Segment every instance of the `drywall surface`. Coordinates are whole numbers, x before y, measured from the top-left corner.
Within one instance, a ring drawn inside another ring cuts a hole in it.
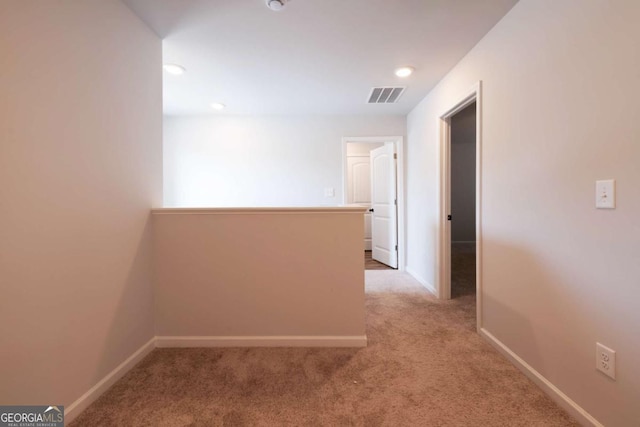
[[[0,403],[5,404],[63,404],[67,407],[154,336],[149,208],[161,203],[161,119],[161,42],[120,1],[92,1],[38,2],[9,0],[0,2],[0,212]]]
[[[154,211],[155,289],[156,328],[158,337],[301,337],[327,337],[364,336],[364,273],[362,249],[364,208],[311,209],[237,209],[176,212],[160,209]]]
[[[347,156],[353,156],[370,157],[370,151],[376,148],[384,146],[384,143],[373,143],[353,142],[349,142],[347,139],[347,145],[346,149],[347,153]]]
[[[439,147],[439,117],[481,80],[483,89],[482,206],[482,250],[483,315],[482,326],[600,422],[608,426],[632,426],[640,423],[640,369],[640,341],[638,337],[640,289],[640,185],[640,114],[634,94],[640,93],[640,25],[640,1],[521,0],[408,116],[408,234],[408,266],[428,282],[434,283],[438,199]],[[618,351],[616,382],[595,370],[596,341]],[[616,178],[617,209],[595,210],[595,180]]]
[[[406,118],[402,116],[212,116],[190,117],[164,116],[164,207],[307,206],[340,205],[343,200],[342,136],[405,136]],[[334,196],[325,197],[325,188],[334,188]]]
[[[475,226],[476,216],[475,208],[476,202],[475,188],[476,184],[475,170],[476,166],[476,112],[475,103],[451,117],[451,213],[452,217],[451,228],[451,241],[456,242],[472,242],[476,240]]]

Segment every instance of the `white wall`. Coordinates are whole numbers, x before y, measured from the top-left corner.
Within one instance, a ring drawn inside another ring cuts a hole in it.
[[[117,0],[36,2],[17,0],[0,1],[0,163],[0,305],[0,403],[5,404],[62,404],[68,406],[154,336],[149,208],[161,203],[161,119],[161,42],[122,4]]]
[[[313,206],[342,204],[342,180],[342,136],[374,136],[405,135],[406,119],[402,116],[222,116],[191,117],[164,116],[164,206],[171,207],[247,206]],[[335,188],[335,197],[324,197],[324,188]]]
[[[476,196],[475,191],[476,181],[475,177],[476,157],[476,109],[474,103],[458,113],[451,118],[451,213],[452,217],[451,228],[451,241],[456,242],[472,242],[476,240],[475,226],[476,216]]]
[[[484,328],[606,426],[633,426],[640,420],[640,341],[638,337],[640,289],[640,166],[640,114],[634,94],[640,93],[640,1],[521,0],[408,116],[408,266],[433,285],[435,266],[438,155],[438,118],[478,81],[483,81],[482,213],[483,226],[483,323]],[[612,381],[594,369],[596,340],[618,351],[617,381]],[[617,210],[594,209],[595,180],[608,178],[617,179]]]
[[[347,152],[347,156],[364,157],[369,157],[371,150],[384,146],[384,143],[373,143],[351,142],[347,142],[346,150]]]

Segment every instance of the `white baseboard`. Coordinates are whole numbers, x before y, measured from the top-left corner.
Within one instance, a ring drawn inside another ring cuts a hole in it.
[[[559,405],[571,415],[578,420],[581,425],[588,425],[596,427],[604,427],[602,424],[548,380],[522,359],[504,344],[484,328],[480,328],[479,334],[515,365],[522,372],[537,385]]]
[[[437,292],[435,288],[428,282],[424,279],[419,276],[415,271],[408,266],[405,266],[405,271],[409,274],[416,280],[431,293],[436,296],[437,296]]]
[[[121,378],[156,347],[156,337],[153,337],[123,362],[74,402],[65,409],[65,423],[69,423],[74,419],[110,387]]]
[[[160,348],[181,347],[366,347],[367,343],[367,338],[365,334],[360,336],[157,336],[156,347]]]

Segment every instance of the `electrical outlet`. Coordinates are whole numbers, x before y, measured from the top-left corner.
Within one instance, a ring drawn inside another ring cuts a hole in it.
[[[616,352],[613,350],[599,343],[596,343],[596,368],[608,376],[615,380]]]

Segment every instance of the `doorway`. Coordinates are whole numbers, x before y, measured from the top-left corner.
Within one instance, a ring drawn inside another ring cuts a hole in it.
[[[475,228],[476,196],[475,188],[476,170],[476,103],[474,102],[451,117],[450,164],[450,190],[451,240],[450,244],[451,262],[450,282],[452,299],[463,297],[475,297],[476,292],[475,273],[475,258],[476,232]]]
[[[462,298],[475,298],[476,314],[476,326],[480,331],[482,315],[482,279],[481,275],[482,267],[481,188],[481,122],[482,116],[481,85],[479,81],[444,114],[440,118],[440,154],[439,239],[437,251],[437,287],[438,295],[441,299]]]
[[[344,203],[361,205],[366,207],[363,249],[365,260],[365,269],[380,269],[391,268],[403,270],[404,262],[403,244],[404,224],[402,220],[404,215],[404,207],[402,171],[402,137],[344,137],[343,142],[343,165]]]

